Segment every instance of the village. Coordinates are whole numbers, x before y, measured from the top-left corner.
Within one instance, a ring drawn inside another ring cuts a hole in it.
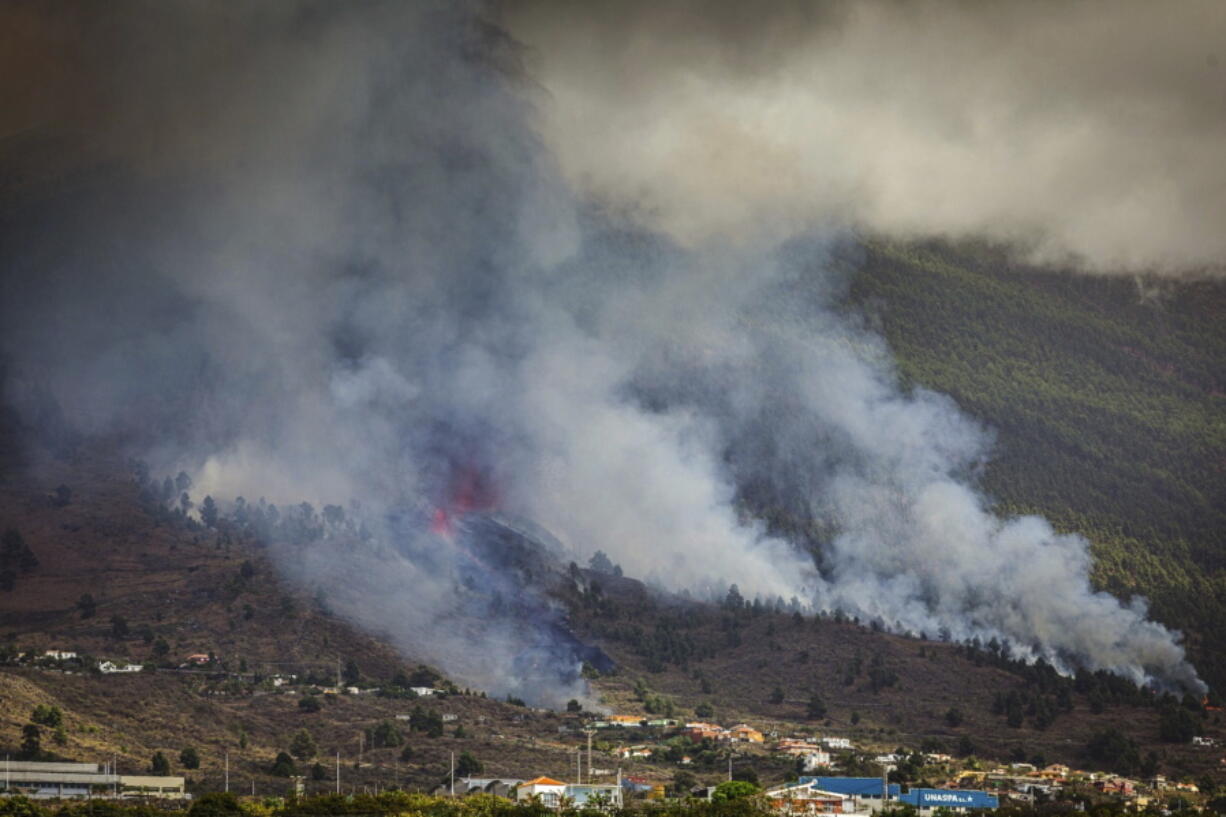
[[[822,814],[868,815],[899,809],[926,817],[934,813],[988,811],[1004,806],[1109,803],[1127,811],[1164,813],[1203,806],[1208,799],[1193,779],[1170,780],[1159,774],[1144,778],[1078,769],[1059,763],[1004,762],[904,746],[882,746],[879,742],[809,727],[782,731],[778,724],[730,723],[648,715],[587,712],[575,702],[557,727],[557,747],[572,752],[574,773],[565,780],[524,769],[522,776],[480,776],[452,761],[448,777],[430,792],[439,796],[493,795],[519,802],[536,802],[548,808],[615,809],[636,801],[713,801],[753,795],[782,817]],[[265,675],[225,672],[221,658],[210,652],[196,652],[155,665],[86,656],[72,650],[54,648],[8,656],[10,661],[37,670],[107,676],[151,672],[188,673],[203,680],[202,694],[296,695],[302,704],[324,696],[381,696],[412,701],[413,711],[392,716],[408,730],[426,702],[431,717],[462,735],[464,719],[447,705],[467,694],[422,668],[387,685],[348,681],[339,665],[328,683],[317,673],[276,672]],[[163,774],[124,775],[106,764],[8,759],[5,764],[5,792],[39,799],[108,798],[192,799],[186,777]],[[784,781],[759,780],[753,769],[759,759],[786,771]],[[1219,751],[1216,739],[1197,735],[1191,744],[1206,753]],[[555,714],[528,708],[513,721]],[[492,727],[483,715],[467,725],[470,729]],[[305,792],[304,777],[292,777],[295,792]],[[343,792],[339,754],[334,787]],[[363,766],[360,751],[354,769]]]
[[[1003,803],[1034,805],[1065,800],[1081,802],[1097,799],[1116,801],[1132,811],[1145,811],[1173,797],[1194,798],[1201,793],[1195,782],[1167,780],[1162,774],[1141,780],[1107,772],[1078,770],[1059,763],[1038,767],[1028,762],[992,763],[982,758],[958,758],[942,752],[925,752],[899,747],[889,752],[877,752],[867,746],[857,746],[850,737],[830,735],[781,735],[741,723],[727,727],[712,723],[611,714],[588,723],[592,730],[633,729],[653,735],[655,740],[619,744],[610,752],[617,758],[675,757],[680,767],[692,764],[690,754],[675,755],[678,738],[696,747],[708,743],[751,748],[761,753],[792,758],[798,775],[794,781],[766,790],[763,795],[777,812],[790,815],[823,813],[872,814],[893,803],[914,806],[922,815],[943,807],[957,812],[995,809]],[[629,777],[621,787],[656,797],[666,796],[663,787]],[[908,787],[891,781],[903,764],[912,769],[915,777],[932,785]],[[838,775],[842,764],[880,768],[880,775],[872,777]],[[695,788],[689,796],[708,799],[715,793],[715,786]],[[1216,745],[1212,738],[1197,737],[1193,744],[1208,748]]]
[[[551,810],[615,810],[636,801],[718,801],[753,795],[780,816],[841,815],[861,817],[899,810],[927,817],[936,813],[992,811],[1003,805],[1085,804],[1111,802],[1126,811],[1166,813],[1202,805],[1198,785],[1188,780],[1168,780],[1160,774],[1146,780],[1071,768],[1064,764],[996,763],[980,758],[898,747],[885,751],[847,736],[806,731],[789,734],[746,723],[724,725],[707,721],[625,714],[579,714],[572,724],[559,726],[559,735],[580,737],[574,747],[574,780],[564,780],[537,774],[519,778],[478,776],[456,768],[454,753],[449,774],[431,793],[440,796],[492,795],[518,802],[534,802]],[[106,764],[22,761],[5,758],[5,793],[39,800],[110,799],[191,800],[183,774],[122,774]],[[260,684],[265,693],[294,694],[304,700],[321,695],[348,696],[385,692],[380,688],[354,685],[318,686],[288,674],[268,676]],[[401,692],[408,699],[436,699],[438,723],[456,725],[460,716],[446,711],[445,700],[458,692],[450,686],[409,686]],[[742,773],[754,757],[783,761],[794,771],[784,783],[761,786],[753,773]],[[694,758],[716,751],[728,762],[720,783],[700,782]],[[30,657],[35,666],[52,667],[81,664],[81,656],[70,650],[51,649]],[[106,675],[146,671],[146,666],[93,658],[89,670]],[[176,669],[206,671],[218,658],[205,653],[188,655]],[[1194,744],[1209,750],[1216,748],[1212,738],[1198,737]],[[342,792],[340,755],[337,757],[336,792]],[[293,778],[293,791],[304,792],[304,777]],[[395,715],[396,720],[410,721],[413,714]]]

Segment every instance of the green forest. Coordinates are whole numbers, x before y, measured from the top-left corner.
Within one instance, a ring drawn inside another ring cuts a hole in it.
[[[975,244],[867,242],[847,297],[884,334],[895,354],[900,377],[907,388],[923,387],[944,393],[995,432],[995,448],[981,485],[1002,514],[1040,513],[1062,530],[1083,534],[1093,545],[1096,585],[1125,598],[1140,594],[1150,599],[1153,617],[1184,632],[1192,660],[1212,687],[1226,687],[1226,555],[1226,305],[1226,286],[1214,282],[1132,278],[1038,269],[1014,262],[1002,249]]]

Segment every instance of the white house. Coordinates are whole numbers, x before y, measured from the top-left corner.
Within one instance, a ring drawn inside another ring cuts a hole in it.
[[[121,673],[130,673],[141,672],[144,667],[140,664],[127,663],[121,664],[117,664],[114,662],[107,660],[101,662],[98,666],[99,671],[106,674]]]
[[[804,771],[811,772],[818,770],[819,768],[832,766],[832,758],[829,752],[817,750],[799,755],[803,760]]]
[[[823,737],[820,742],[828,748],[835,749],[845,749],[850,750],[852,746],[850,738],[832,737]]]
[[[436,694],[436,689],[429,687],[414,686],[409,689],[419,697],[430,697]]]
[[[68,660],[78,658],[78,654],[74,651],[70,651],[54,649],[44,651],[44,657],[56,660]]]
[[[566,783],[542,776],[522,783],[516,788],[516,799],[519,803],[538,798],[541,804],[547,808],[556,809],[562,805],[562,800],[566,792]]]
[[[576,809],[595,809],[606,811],[623,808],[622,786],[614,784],[589,784],[569,784],[565,786],[564,795]]]

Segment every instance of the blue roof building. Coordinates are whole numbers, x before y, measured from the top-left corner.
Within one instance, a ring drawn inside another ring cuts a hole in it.
[[[999,802],[997,797],[978,790],[924,789],[911,790],[900,797],[899,801],[916,807],[922,814],[941,807],[948,808],[957,811],[989,809],[998,809]]]
[[[798,782],[802,784],[809,784],[818,789],[834,793],[866,799],[882,799],[883,779],[874,777],[851,777],[801,776]],[[899,798],[901,788],[899,784],[888,784],[887,792],[890,799]]]

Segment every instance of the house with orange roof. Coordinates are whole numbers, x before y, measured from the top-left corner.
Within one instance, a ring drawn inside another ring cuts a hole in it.
[[[764,743],[764,736],[760,731],[753,728],[746,724],[739,724],[728,730],[729,738],[732,741],[737,742]]]
[[[603,811],[623,808],[622,788],[621,784],[565,783],[546,777],[539,777],[520,784],[516,790],[516,801],[521,802],[538,802],[546,808],[560,811],[564,805],[580,809],[593,809]]]
[[[1040,775],[1045,778],[1055,780],[1059,780],[1067,778],[1070,774],[1070,770],[1068,766],[1063,764],[1050,764],[1040,771]]]
[[[720,725],[701,722],[691,722],[686,724],[684,733],[693,741],[699,742],[705,739],[720,740],[726,739],[728,733]]]
[[[566,783],[542,776],[519,784],[516,790],[516,799],[519,803],[538,799],[543,806],[553,809],[560,808],[566,789]]]

